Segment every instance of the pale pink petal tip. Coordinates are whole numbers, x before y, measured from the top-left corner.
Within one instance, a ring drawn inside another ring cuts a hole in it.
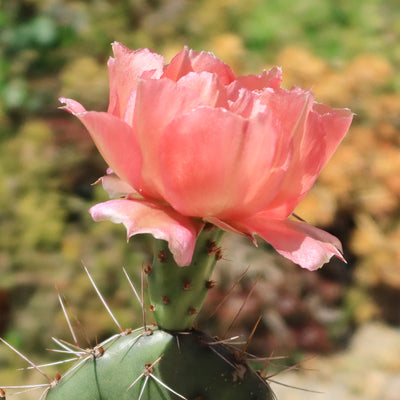
[[[112,172],[111,168],[108,168],[106,175],[98,179],[94,184],[102,183],[104,190],[109,194],[110,198],[125,197],[133,198],[138,199],[143,199],[143,197],[130,185],[126,182],[120,179],[117,175]]]
[[[191,220],[177,213],[168,207],[164,207],[147,201],[139,201],[123,199],[117,199],[98,204],[92,207],[89,211],[92,217],[96,221],[109,220],[115,223],[121,223],[126,227],[128,239],[134,235],[147,233],[152,235],[157,239],[168,241],[168,246],[177,264],[181,266],[186,266],[191,263],[197,237],[202,227]]]
[[[342,252],[342,247],[340,241],[334,236],[322,230],[302,222],[289,220],[265,220],[253,218],[246,223],[247,227],[245,228],[258,235],[274,247],[277,252],[289,259],[303,268],[312,271],[319,269],[334,256],[345,262]]]
[[[69,112],[74,115],[75,115],[86,112],[86,109],[78,102],[72,99],[65,98],[60,96],[59,101],[64,104],[64,105],[59,108],[63,109]]]

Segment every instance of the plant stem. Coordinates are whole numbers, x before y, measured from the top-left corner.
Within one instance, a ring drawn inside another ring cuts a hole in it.
[[[199,235],[191,264],[184,267],[178,266],[168,248],[168,242],[161,240],[155,240],[155,249],[153,263],[151,269],[148,273],[148,286],[150,302],[156,321],[160,328],[171,331],[184,331],[191,327],[202,306],[208,291],[213,285],[210,279],[216,262],[221,258],[221,250],[218,244],[224,232],[218,228],[206,229]]]

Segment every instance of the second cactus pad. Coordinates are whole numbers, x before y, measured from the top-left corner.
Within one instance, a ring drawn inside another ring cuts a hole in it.
[[[88,352],[86,356],[76,361],[76,363],[47,393],[46,400],[117,400],[175,400],[179,399],[196,400],[272,400],[274,396],[268,384],[242,360],[237,358],[231,348],[198,331],[190,331],[172,334],[156,328],[147,328],[120,335]]]

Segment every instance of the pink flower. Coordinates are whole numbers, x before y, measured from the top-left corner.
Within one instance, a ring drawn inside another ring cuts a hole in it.
[[[109,58],[110,95],[108,112],[87,111],[75,100],[61,98],[65,109],[78,117],[87,128],[100,152],[110,168],[101,181],[110,195],[123,197],[95,205],[90,211],[96,221],[107,219],[126,226],[129,237],[139,233],[150,233],[157,238],[169,241],[170,249],[179,265],[190,265],[196,240],[205,222],[210,222],[224,229],[241,233],[253,237],[257,234],[267,241],[281,254],[303,267],[313,271],[335,255],[341,258],[341,243],[333,236],[306,223],[287,219],[306,194],[348,130],[353,114],[347,109],[333,109],[315,102],[311,91],[294,88],[286,90],[280,88],[281,70],[275,67],[258,75],[235,76],[230,67],[210,53],[184,49],[165,67],[163,57],[147,49],[132,51],[116,42],[113,46],[114,58]]]

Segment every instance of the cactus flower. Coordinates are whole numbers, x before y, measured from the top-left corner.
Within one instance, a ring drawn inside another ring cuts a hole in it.
[[[190,264],[197,238],[205,223],[209,222],[225,230],[241,233],[254,239],[256,234],[267,241],[281,254],[306,269],[314,270],[320,267],[334,255],[342,259],[340,241],[326,232],[302,222],[289,218],[315,181],[318,175],[341,141],[349,128],[353,115],[348,109],[334,109],[315,102],[312,92],[295,87],[289,90],[281,89],[281,69],[276,67],[257,75],[235,76],[230,67],[210,53],[184,49],[166,66],[163,57],[148,49],[133,51],[116,42],[112,45],[115,57],[109,59],[110,95],[108,112],[86,111],[82,105],[72,99],[60,98],[66,110],[78,117],[88,130],[109,168],[101,181],[104,187],[114,199],[96,205],[89,210],[95,221],[108,220],[126,225],[128,237],[141,233],[150,233],[156,238],[166,240],[177,264],[183,266]]]

